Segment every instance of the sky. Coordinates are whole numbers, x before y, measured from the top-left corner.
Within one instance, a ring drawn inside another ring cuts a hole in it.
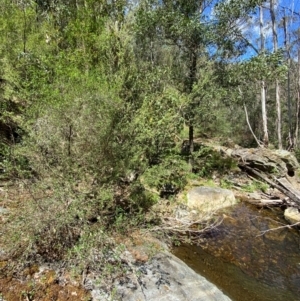
[[[283,20],[284,16],[287,16],[286,21],[287,19],[288,36],[289,44],[292,45],[291,50],[293,60],[298,60],[297,52],[300,47],[300,35],[298,38],[298,42],[296,42],[297,38],[295,34],[295,30],[299,29],[299,36],[300,34],[300,0],[275,0],[277,32],[278,32],[278,47],[284,49],[285,49],[284,40],[285,42],[285,36],[283,24]],[[256,49],[260,50],[260,37],[259,14],[258,7],[255,12],[245,23],[244,20],[240,20],[235,24],[241,31],[246,38]],[[269,5],[270,0],[264,2],[264,27],[263,31],[265,36],[265,49],[271,53],[273,50],[273,36]],[[207,17],[209,21],[213,21],[215,18],[213,7],[220,0],[205,0],[211,4],[207,6],[204,13]],[[246,53],[238,60],[246,60],[258,54],[250,46]],[[138,2],[138,0],[130,0],[134,3]],[[232,0],[224,0],[229,2]],[[215,51],[214,47],[211,51]]]
[[[287,28],[289,44],[292,45],[292,58],[298,61],[297,53],[300,46],[300,37],[298,37],[298,43],[296,38],[295,31],[300,28],[300,0],[275,0],[276,20],[278,39],[278,47],[284,49],[285,49],[285,35],[283,23],[284,16],[287,16]],[[259,51],[261,47],[260,38],[259,9],[257,8],[254,14],[251,15],[247,21],[243,20],[238,20],[235,25],[240,29],[244,37]],[[270,7],[270,0],[264,2],[263,7],[264,5],[264,26],[263,30],[265,38],[265,49],[271,53],[273,50],[273,36],[271,19],[269,7]],[[249,47],[246,53],[237,60],[246,60],[258,54],[253,48]],[[211,6],[207,8],[207,12],[210,16],[210,20],[215,19],[213,8],[212,10]],[[211,0],[213,5],[219,0]]]
[[[294,31],[300,28],[300,0],[278,0],[276,7],[276,20],[278,35],[278,40],[279,48],[284,48],[285,35],[284,31],[283,22],[284,15],[288,16],[287,20],[288,36],[289,42],[292,46],[293,53],[292,56],[296,57],[296,53],[300,45],[298,38],[298,43],[295,42],[296,38]],[[240,28],[245,36],[255,45],[259,50],[260,46],[260,35],[259,16],[258,9],[255,14],[249,20],[248,24],[243,24]],[[268,8],[269,5],[266,1],[264,12],[264,33],[266,41],[265,46],[267,50],[272,51],[273,49],[273,37],[271,23],[270,12]],[[256,54],[253,50],[249,49],[245,57],[250,57]]]

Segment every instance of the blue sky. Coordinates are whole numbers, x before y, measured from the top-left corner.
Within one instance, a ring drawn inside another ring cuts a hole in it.
[[[292,57],[297,60],[297,52],[300,45],[300,37],[298,37],[298,42],[296,42],[297,38],[295,31],[300,28],[300,0],[275,0],[276,19],[278,38],[278,47],[284,49],[285,36],[283,22],[284,16],[286,16],[286,20],[289,44],[292,45]],[[256,49],[260,50],[261,45],[260,42],[259,9],[257,8],[254,14],[246,20],[238,20],[235,25],[240,29],[243,35]],[[272,52],[273,50],[273,35],[269,6],[270,0],[264,2],[264,27],[263,31],[265,36],[265,50]],[[241,59],[244,60],[256,55],[257,53],[250,46],[247,52]],[[214,14],[211,6],[207,8],[206,12],[213,21],[214,18]],[[212,5],[219,0],[209,0],[212,1]]]
[[[297,52],[300,45],[300,37],[298,37],[298,43],[294,42],[297,40],[295,33],[296,29],[300,28],[300,0],[276,0],[276,19],[278,35],[278,43],[279,48],[284,48],[284,44],[285,36],[283,28],[283,17],[286,15],[289,37],[289,42],[292,46],[292,57],[297,60]],[[256,12],[246,20],[237,20],[236,25],[242,32],[244,37],[259,50],[260,48],[260,37],[259,14],[259,10],[256,8]],[[264,3],[264,22],[265,46],[266,50],[273,52],[273,39],[270,14],[269,5],[269,0]],[[204,13],[211,22],[215,18],[212,7],[221,0],[207,0],[208,5]],[[248,51],[242,58],[242,60],[247,59],[257,54],[253,49],[249,47]],[[137,0],[131,0],[132,3],[137,3]],[[229,2],[232,0],[224,0]],[[300,29],[299,33],[300,36]]]
[[[278,42],[280,48],[284,48],[284,44],[285,36],[283,25],[283,19],[286,15],[288,36],[289,42],[292,46],[294,56],[300,44],[295,42],[297,39],[295,32],[300,26],[300,0],[278,0],[276,7],[276,20],[278,35]],[[259,18],[258,11],[257,9],[257,13],[248,20],[248,24],[245,23],[241,28],[244,34],[249,39],[259,50],[260,46],[260,30],[258,18]],[[267,1],[264,6],[266,7],[264,10],[264,33],[266,40],[265,46],[267,50],[272,51],[273,49],[273,39],[271,23],[269,7],[269,5]],[[255,52],[249,48],[249,52],[247,53],[247,57],[255,55]]]

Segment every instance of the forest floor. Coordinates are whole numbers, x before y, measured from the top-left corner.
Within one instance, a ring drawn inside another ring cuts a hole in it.
[[[38,266],[35,262],[32,265],[17,273],[13,271],[5,275],[0,275],[0,301],[50,301],[54,300],[59,301],[92,300],[90,292],[83,284],[82,279],[82,275],[74,275],[71,271],[64,269],[57,270],[50,265],[46,266]],[[117,244],[122,244],[138,262],[147,262],[154,254],[160,250],[161,246],[153,236],[150,231],[146,234],[139,229],[132,229],[132,232],[122,236],[121,234],[115,236],[114,239]],[[246,201],[250,192],[255,193],[261,189],[254,180],[249,178],[245,173],[239,171],[235,171],[222,178],[217,175],[213,175],[211,180],[207,182],[204,180],[191,182],[189,186],[197,186],[207,184],[217,186],[231,185],[230,189],[234,190],[239,199]],[[10,223],[9,217],[9,213],[20,207],[33,196],[21,185],[2,185],[0,188],[0,209],[2,208],[4,213],[0,215],[0,233],[3,232],[1,228]],[[170,214],[175,206],[168,201],[158,204],[156,207],[160,214]],[[0,268],[5,267],[14,258],[1,258],[1,235],[0,237]],[[179,196],[181,200],[184,193]]]
[[[77,279],[67,273],[59,278],[64,278],[64,283],[63,287],[59,282],[59,279],[55,271],[45,267],[40,267],[35,264],[33,264],[19,273],[12,271],[6,275],[0,275],[0,300],[11,301],[26,301],[41,300],[46,301],[50,300],[65,301],[88,300],[90,299],[90,294],[82,286],[79,279]],[[13,211],[31,198],[31,194],[21,186],[15,185],[7,184],[0,187],[0,208],[3,208],[9,212]],[[7,214],[0,214],[0,232],[5,223],[6,224],[10,222]],[[14,258],[0,258],[0,267],[3,268]],[[0,239],[0,256],[1,254],[1,237]]]
[[[83,301],[92,300],[90,291],[83,286],[83,275],[74,274],[74,272],[60,267],[56,267],[55,264],[48,264],[39,266],[38,264],[34,263],[19,271],[13,271],[9,270],[7,273],[0,275],[0,301],[77,301],[81,300]],[[113,237],[116,244],[124,246],[130,253],[134,260],[141,263],[148,261],[152,256],[161,250],[162,243],[152,236],[150,232],[145,233],[138,229],[132,229],[132,232],[125,235],[118,233]],[[9,214],[19,209],[32,197],[28,190],[21,185],[4,185],[0,187],[0,208],[3,212],[0,216],[0,234],[5,226],[9,226],[10,221]],[[0,235],[0,268],[3,272],[7,266],[15,259],[2,257],[3,243]]]

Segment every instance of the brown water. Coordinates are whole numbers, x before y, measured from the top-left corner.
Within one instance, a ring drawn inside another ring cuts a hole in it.
[[[261,210],[249,205],[242,203],[233,208],[232,212],[224,214],[224,220],[221,226],[215,229],[209,234],[202,238],[200,246],[183,245],[174,250],[174,254],[183,260],[196,271],[218,286],[222,291],[235,301],[295,301],[300,300],[300,264],[299,231],[286,228],[274,231],[267,232],[262,236],[262,232],[272,228],[279,227],[286,223],[282,217],[283,213],[280,209],[276,210],[265,209]]]

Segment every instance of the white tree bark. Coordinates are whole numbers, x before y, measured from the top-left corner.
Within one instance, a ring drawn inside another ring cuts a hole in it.
[[[287,92],[287,96],[288,116],[289,132],[288,136],[289,140],[289,144],[287,148],[288,150],[292,150],[294,147],[294,142],[292,124],[291,102],[290,91],[290,49],[288,33],[287,18],[285,11],[284,12],[283,22],[284,36],[284,40],[285,50],[287,54],[288,60],[287,59],[288,65],[288,73]]]
[[[262,78],[261,83],[261,99],[262,113],[263,133],[263,142],[265,147],[267,147],[269,142],[268,132],[267,121],[266,99],[266,91],[265,82]],[[261,6],[259,7],[260,17],[260,28],[261,48],[261,52],[263,53],[265,49],[265,40],[263,28],[264,24],[263,15],[263,7]]]
[[[298,51],[298,75],[297,92],[297,102],[296,117],[296,121],[294,137],[294,146],[297,147],[298,141],[299,124],[300,112],[300,48]]]
[[[278,147],[280,149],[282,149],[282,145],[281,124],[281,107],[280,92],[280,88],[278,79],[276,79],[275,82],[275,88],[276,108],[277,115],[276,124],[277,129]],[[273,42],[273,47],[275,53],[278,49],[278,39],[276,22],[275,11],[275,0],[270,0],[270,12],[272,24]]]

